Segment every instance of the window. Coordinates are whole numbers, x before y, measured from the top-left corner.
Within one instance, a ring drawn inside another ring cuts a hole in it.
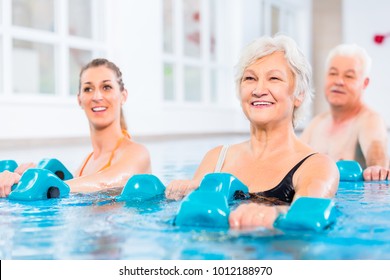
[[[78,90],[78,77],[81,67],[94,57],[106,55],[107,49],[103,27],[105,18],[102,14],[106,0],[85,0],[81,1],[75,0],[0,0],[0,94],[17,97],[24,95],[51,96],[60,96],[64,97],[76,94]]]
[[[163,44],[162,48],[164,53],[163,60],[164,92],[163,97],[166,102],[200,104],[218,104],[218,91],[221,87],[219,86],[223,81],[227,66],[224,63],[220,42],[223,40],[226,30],[222,28],[217,32],[218,26],[224,26],[225,16],[221,11],[225,1],[213,0],[163,0]]]
[[[275,0],[264,0],[264,10],[263,18],[264,20],[265,34],[273,35],[277,33],[281,33],[288,34],[292,36],[296,33],[295,28],[296,30],[296,25],[294,16],[296,12],[296,8],[292,6],[292,5],[285,1]]]
[[[30,28],[53,32],[55,31],[54,10],[54,4],[53,0],[13,0],[11,10],[12,8],[12,25],[17,26]]]

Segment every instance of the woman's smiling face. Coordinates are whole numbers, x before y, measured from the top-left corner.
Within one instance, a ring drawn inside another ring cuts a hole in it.
[[[294,107],[299,106],[299,101],[294,95],[294,75],[285,57],[283,52],[278,51],[257,60],[246,68],[241,79],[240,90],[241,105],[245,114],[251,123],[264,124],[275,121],[287,120],[292,123]]]
[[[117,79],[115,72],[104,66],[99,66],[86,69],[82,74],[80,80],[80,91],[78,95],[78,100],[79,104],[84,110],[89,121],[89,123],[97,129],[102,129],[110,125],[115,122],[120,122],[120,115],[121,107],[127,98],[127,94],[126,90],[121,91]]]

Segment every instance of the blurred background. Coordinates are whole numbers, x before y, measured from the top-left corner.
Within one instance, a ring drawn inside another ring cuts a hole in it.
[[[240,52],[244,46],[259,36],[283,33],[293,37],[313,65],[314,83],[316,93],[310,116],[327,109],[323,94],[324,61],[328,51],[339,43],[356,43],[366,48],[373,60],[370,84],[365,94],[366,103],[382,114],[390,126],[390,111],[388,105],[390,98],[390,1],[382,0],[162,0],[0,0],[0,154],[10,148],[54,144],[89,143],[89,130],[86,118],[77,103],[78,77],[80,68],[94,57],[106,57],[116,63],[121,69],[129,97],[124,109],[130,132],[134,137],[139,139],[207,135],[244,134],[248,132],[248,123],[242,113],[235,95],[234,68]]]

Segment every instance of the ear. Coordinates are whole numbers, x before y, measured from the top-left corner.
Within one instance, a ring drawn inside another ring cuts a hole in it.
[[[368,85],[370,81],[370,80],[367,76],[364,80],[363,85],[363,89],[367,89],[366,88]]]
[[[83,110],[83,108],[80,97],[80,93],[77,94],[77,100],[79,105]]]
[[[125,88],[121,93],[121,105],[123,105],[126,101],[128,96],[128,92]]]
[[[302,103],[304,98],[304,94],[302,93],[301,93],[296,97],[294,97],[294,107],[299,107]]]

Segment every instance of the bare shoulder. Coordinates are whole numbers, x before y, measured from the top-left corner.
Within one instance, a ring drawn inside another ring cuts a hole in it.
[[[329,178],[339,177],[339,172],[336,164],[334,160],[327,155],[322,153],[316,153],[306,159],[301,166],[301,168],[299,168],[301,175],[312,177],[314,176],[318,177]]]
[[[117,160],[120,162],[135,163],[136,161],[137,165],[143,166],[141,165],[149,166],[151,161],[149,151],[145,145],[129,140],[128,140],[124,146],[120,155],[120,158]]]
[[[360,113],[360,119],[365,122],[373,122],[371,121],[378,122],[385,122],[384,118],[376,111],[370,108],[366,107],[365,108],[362,113],[361,115]]]
[[[325,167],[327,166],[331,168],[336,168],[337,170],[337,166],[333,159],[329,156],[323,153],[315,153],[307,159],[304,163],[305,164],[309,166],[320,166]]]
[[[302,165],[299,169],[299,174],[297,180],[297,186],[296,188],[298,196],[330,197],[334,196],[338,188],[339,180],[340,175],[336,163],[329,156],[321,153],[316,153],[307,159]]]
[[[217,146],[208,151],[205,155],[204,158],[205,159],[213,160],[213,159],[217,160],[222,150],[223,146],[224,145],[221,145]]]

